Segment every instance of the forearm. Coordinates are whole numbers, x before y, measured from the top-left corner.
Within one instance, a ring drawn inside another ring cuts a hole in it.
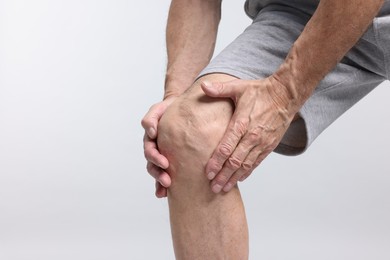
[[[213,54],[220,17],[221,7],[221,0],[199,0],[195,1],[187,0],[172,0],[168,19],[166,37],[167,45],[168,61],[165,85],[165,98],[173,95],[176,96],[184,92],[193,82],[201,70],[207,65]]]
[[[292,47],[285,61],[274,75],[277,80],[287,89],[287,99],[290,100],[289,105],[292,110],[298,110],[310,95],[318,84],[327,73],[332,70],[348,51],[354,45],[367,29],[383,4],[383,0],[373,0],[369,1],[361,0],[322,0],[313,16],[307,24],[304,30]]]

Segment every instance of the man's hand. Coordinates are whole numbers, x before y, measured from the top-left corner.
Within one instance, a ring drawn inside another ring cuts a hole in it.
[[[276,72],[267,79],[249,81],[237,80],[226,83],[203,83],[202,88],[207,95],[214,97],[230,97],[236,105],[232,119],[224,136],[206,166],[207,177],[211,180],[212,190],[217,193],[223,190],[227,192],[240,180],[247,178],[256,166],[277,146],[298,110],[310,96],[320,81],[342,58],[346,53],[359,39],[371,23],[383,4],[384,0],[363,1],[347,0],[343,1],[333,0],[321,0],[315,12],[290,50],[284,62]]]
[[[165,170],[169,167],[169,163],[166,157],[163,156],[158,150],[156,141],[158,133],[157,132],[157,126],[160,119],[166,110],[169,105],[174,101],[176,97],[171,97],[167,98],[163,101],[153,105],[149,110],[142,120],[141,124],[145,130],[145,133],[143,141],[144,143],[144,154],[147,161],[147,170],[152,177],[156,179],[156,197],[161,198],[167,196],[167,189],[171,184],[171,178]]]
[[[212,189],[216,194],[222,190],[226,192],[230,191],[237,182],[246,179],[268,154],[274,150],[279,143],[291,122],[296,112],[291,105],[291,96],[284,86],[279,83],[273,76],[262,80],[236,80],[224,83],[214,83],[202,82],[202,90],[209,96],[231,98],[235,105],[235,110],[229,125],[224,136],[220,142],[206,166],[206,173],[211,182]]]

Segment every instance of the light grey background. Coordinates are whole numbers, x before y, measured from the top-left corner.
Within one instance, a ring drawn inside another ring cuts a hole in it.
[[[8,260],[89,259],[173,259],[166,200],[154,199],[154,182],[146,173],[142,147],[143,132],[139,122],[150,105],[161,100],[166,59],[164,32],[169,1],[81,0],[0,0],[0,259]],[[251,259],[285,260],[290,259],[390,259],[390,171],[388,151],[390,126],[389,117],[390,85],[387,81],[339,120],[318,139],[305,155],[297,157],[270,156],[241,187],[246,206],[250,228],[251,248]],[[217,51],[237,36],[250,21],[243,12],[243,1],[226,0],[224,4],[222,20]]]

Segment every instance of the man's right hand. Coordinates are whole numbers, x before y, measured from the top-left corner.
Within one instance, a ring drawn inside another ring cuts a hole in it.
[[[145,133],[143,141],[144,145],[144,154],[147,161],[147,170],[152,177],[156,179],[156,197],[162,198],[167,196],[167,189],[171,184],[171,179],[169,175],[165,170],[169,167],[169,163],[166,157],[161,154],[158,150],[157,143],[157,138],[158,134],[157,130],[158,123],[160,119],[165,112],[168,107],[177,97],[171,96],[160,102],[152,106],[143,118],[141,123],[143,128],[145,129]]]

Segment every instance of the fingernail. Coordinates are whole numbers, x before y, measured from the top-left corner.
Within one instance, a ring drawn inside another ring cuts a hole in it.
[[[217,175],[213,172],[209,172],[207,176],[208,179],[211,180]]]
[[[212,191],[215,193],[219,193],[222,189],[222,186],[218,184],[216,184],[212,187]]]
[[[208,81],[203,81],[203,85],[208,88],[209,88],[213,85]]]
[[[228,185],[227,183],[223,189],[226,193],[227,192],[230,191],[233,185],[230,183],[228,183]]]
[[[156,132],[154,128],[152,127],[151,126],[148,130],[148,135],[150,138],[154,138],[156,134]]]

